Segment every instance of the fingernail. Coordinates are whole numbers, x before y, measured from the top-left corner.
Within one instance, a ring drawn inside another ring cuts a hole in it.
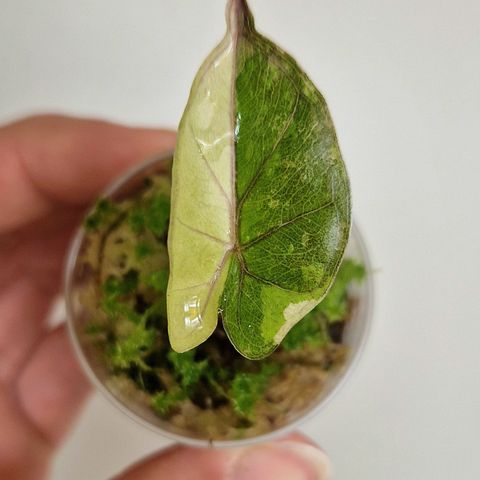
[[[246,448],[236,457],[232,466],[231,480],[331,480],[331,467],[329,459],[324,452],[314,446],[299,442],[284,441]]]

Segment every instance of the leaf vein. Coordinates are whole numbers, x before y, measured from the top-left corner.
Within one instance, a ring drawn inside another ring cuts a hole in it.
[[[325,204],[310,211],[304,212],[285,222],[279,225],[260,235],[246,244],[242,246],[242,250],[244,251],[251,247],[262,240],[269,237],[284,227],[294,223],[299,220],[334,205],[333,199]]]
[[[239,218],[239,214],[242,207],[246,199],[253,189],[258,180],[259,179],[268,160],[272,157],[281,141],[285,135],[289,127],[293,121],[294,116],[296,112],[299,102],[300,95],[297,95],[295,103],[291,113],[287,119],[284,126],[281,131],[270,153],[264,157],[259,166],[255,175],[247,187],[243,195],[238,204],[237,211],[237,218]]]
[[[191,133],[195,140],[198,150],[203,161],[215,184],[216,184],[225,200],[226,201],[230,211],[232,211],[232,202],[220,181],[215,172],[212,168],[206,157],[204,152],[203,147],[194,133],[191,127]]]
[[[176,217],[176,220],[184,227],[199,235],[203,236],[211,240],[221,244],[224,245],[229,245],[229,243],[208,233],[196,228],[189,225],[181,220],[180,218]]]
[[[210,301],[214,288],[218,281],[221,276],[221,273],[224,267],[227,260],[228,256],[231,252],[230,248],[225,250],[224,254],[215,271],[215,273],[210,282],[210,284],[205,301],[204,306],[201,311],[201,317],[203,317]]]
[[[297,290],[289,289],[286,288],[281,286],[276,283],[261,277],[257,275],[250,272],[246,266],[244,266],[244,274],[262,283],[275,287],[284,291],[290,292],[299,293]]]

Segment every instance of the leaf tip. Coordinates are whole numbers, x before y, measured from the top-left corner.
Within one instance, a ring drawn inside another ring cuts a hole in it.
[[[226,18],[228,31],[235,34],[240,34],[245,31],[252,31],[255,29],[253,16],[250,10],[246,0],[229,0],[226,9]]]
[[[216,315],[215,317],[215,321],[208,321],[208,318],[203,324],[199,324],[193,327],[185,324],[185,318],[172,308],[172,302],[171,298],[169,299],[167,293],[167,306],[168,328],[168,336],[171,349],[177,353],[184,353],[196,347],[206,341],[211,335],[217,326]],[[175,305],[175,300],[173,302]]]

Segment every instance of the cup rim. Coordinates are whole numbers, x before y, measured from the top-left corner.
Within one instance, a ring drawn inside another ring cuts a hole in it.
[[[129,408],[111,392],[95,373],[85,354],[75,330],[71,291],[72,287],[73,274],[80,249],[85,236],[85,229],[80,224],[69,246],[64,269],[63,287],[66,309],[66,322],[70,340],[78,360],[88,379],[103,396],[120,411],[138,424],[166,438],[181,444],[196,447],[208,447],[225,448],[246,446],[258,443],[271,441],[288,433],[297,428],[324,409],[341,389],[357,367],[364,352],[370,335],[373,319],[374,282],[372,277],[370,256],[363,237],[356,222],[352,222],[351,234],[355,239],[361,257],[366,267],[367,271],[365,290],[367,294],[362,301],[365,319],[363,328],[355,350],[329,392],[319,399],[317,404],[311,407],[303,414],[288,424],[264,434],[243,439],[233,440],[212,440],[195,438],[173,432],[151,423],[140,415]],[[100,197],[108,197],[112,195],[128,180],[160,162],[166,162],[173,157],[174,151],[169,151],[139,163],[128,169],[120,175],[101,192]]]

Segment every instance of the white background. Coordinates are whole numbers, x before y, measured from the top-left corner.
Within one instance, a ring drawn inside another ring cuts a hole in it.
[[[374,329],[359,368],[329,406],[303,428],[331,454],[339,480],[471,480],[480,478],[479,440],[480,436],[480,317],[479,310],[480,232],[479,228],[480,130],[480,4],[479,0],[250,0],[260,30],[276,40],[297,58],[328,100],[351,177],[354,199],[354,214],[364,233],[377,271]],[[41,0],[0,0],[0,123],[32,112],[57,111],[102,117],[128,123],[175,127],[180,118],[195,71],[224,31],[224,0]],[[94,397],[58,457],[52,477],[56,480],[103,480],[142,455],[164,445],[165,441],[115,412],[102,398]]]

